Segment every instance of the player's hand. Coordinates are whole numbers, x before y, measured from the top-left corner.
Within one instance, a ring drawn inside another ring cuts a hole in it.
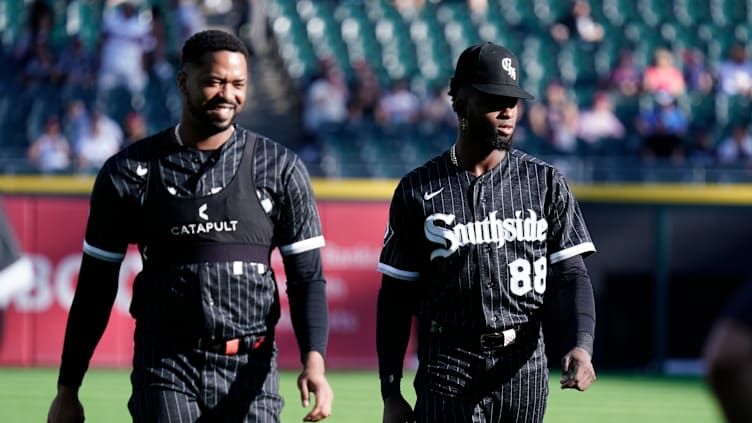
[[[562,389],[576,389],[580,391],[584,391],[595,381],[596,377],[594,368],[591,362],[591,356],[586,350],[580,347],[575,347],[566,354],[561,360],[562,370],[562,377],[560,384]]]
[[[387,397],[384,401],[383,423],[411,423],[415,422],[414,415],[412,408],[400,393],[398,394]]]
[[[303,419],[303,421],[320,421],[331,415],[332,412],[333,392],[325,376],[325,368],[324,359],[319,352],[309,352],[306,357],[304,369],[298,378],[298,389],[300,390],[302,406],[306,409],[310,404],[310,394],[315,395],[315,403],[314,407]]]
[[[51,405],[48,414],[47,423],[78,423],[83,422],[85,418],[84,414],[84,410],[82,405],[78,398],[77,389],[63,386],[58,386],[58,392]]]

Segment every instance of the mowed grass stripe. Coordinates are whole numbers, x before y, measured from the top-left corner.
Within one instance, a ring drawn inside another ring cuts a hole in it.
[[[668,378],[613,374],[601,374],[598,381],[586,393],[563,391],[558,388],[558,375],[552,371],[546,423],[632,423],[662,423],[668,421],[679,421],[685,423],[718,423],[723,422],[713,399],[699,378]],[[36,368],[29,369],[1,368],[0,373],[0,422],[17,423],[45,421],[49,403],[54,395],[57,370]],[[329,379],[335,391],[334,415],[326,422],[333,423],[381,422],[381,405],[378,380],[376,372],[329,372]],[[129,371],[95,369],[88,373],[81,391],[81,398],[85,405],[88,422],[130,422],[126,404],[130,392]],[[299,422],[306,413],[301,406],[296,384],[297,372],[284,372],[281,376],[281,392],[286,400],[281,422]],[[402,389],[410,402],[415,400],[410,384],[413,375],[408,373]]]

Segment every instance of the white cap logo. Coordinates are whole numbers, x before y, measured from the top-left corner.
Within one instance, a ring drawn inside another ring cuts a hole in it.
[[[510,58],[503,58],[501,63],[502,65],[502,69],[506,71],[513,80],[516,80],[516,70],[512,65],[512,59]]]

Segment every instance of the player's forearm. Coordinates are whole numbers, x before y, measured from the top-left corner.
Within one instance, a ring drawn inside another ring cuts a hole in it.
[[[288,296],[290,308],[291,321],[301,354],[301,361],[305,362],[305,357],[309,352],[314,351],[325,357],[328,343],[328,309],[324,281],[313,281],[305,284],[288,287]]]
[[[75,293],[68,318],[64,341],[58,384],[68,388],[77,388],[81,383],[95,349],[106,327],[117,292],[118,282],[119,263],[107,263],[84,255]]]
[[[305,364],[307,353],[314,351],[325,357],[328,343],[328,307],[326,293],[326,285],[323,277],[319,251],[314,250],[284,258],[285,271],[288,278],[287,290],[292,324],[301,354],[301,361]]]
[[[376,341],[382,394],[383,398],[399,393],[403,367],[403,363],[410,335],[412,318],[412,310],[414,295],[411,291],[412,287],[403,282],[397,281],[385,276],[378,296]]]
[[[554,271],[558,277],[560,285],[559,289],[561,309],[565,321],[571,321],[568,337],[574,345],[584,348],[592,356],[595,330],[595,303],[592,285],[588,273],[581,256],[577,256],[556,264]]]

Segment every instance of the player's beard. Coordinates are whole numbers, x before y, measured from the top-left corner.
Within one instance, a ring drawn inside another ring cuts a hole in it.
[[[209,133],[207,135],[222,132],[231,126],[238,112],[238,106],[235,104],[215,99],[209,101],[205,103],[199,103],[189,99],[188,104],[188,109],[193,118],[202,125],[204,130]],[[218,120],[208,112],[219,105],[225,105],[233,107],[233,114],[231,118],[227,120]]]
[[[481,143],[495,150],[502,150],[509,151],[512,147],[512,139],[514,134],[514,130],[510,136],[504,136],[498,133],[496,126],[483,124],[481,125],[474,125],[469,122],[468,129],[468,134],[471,139]]]

